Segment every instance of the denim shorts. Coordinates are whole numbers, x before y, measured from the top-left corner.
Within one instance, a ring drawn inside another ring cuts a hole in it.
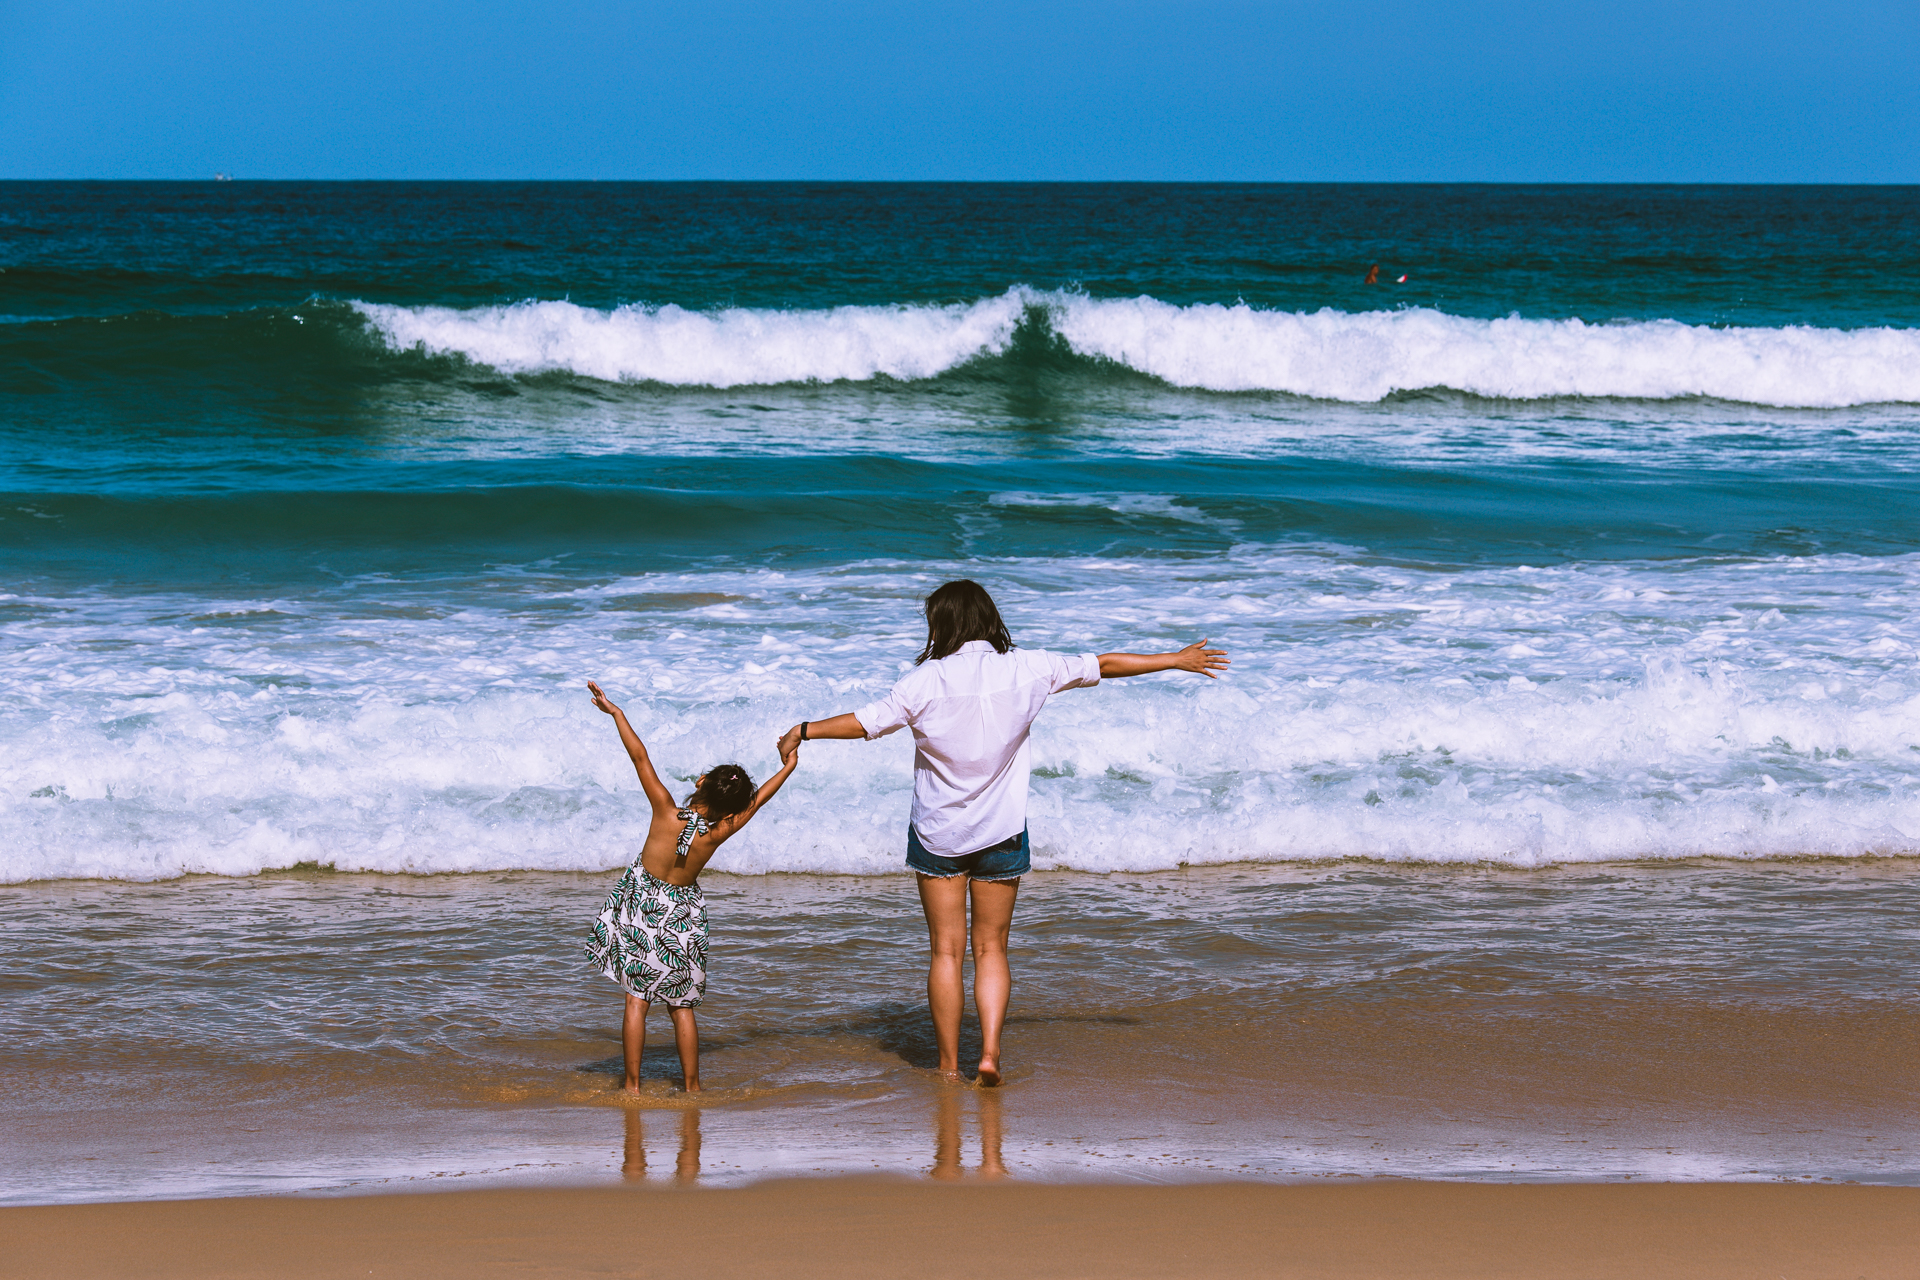
[[[907,866],[919,873],[933,878],[950,878],[964,875],[977,880],[1000,881],[1017,879],[1030,871],[1029,835],[1025,828],[1016,836],[984,849],[956,857],[950,857],[931,854],[922,845],[915,829],[910,823],[906,859]]]

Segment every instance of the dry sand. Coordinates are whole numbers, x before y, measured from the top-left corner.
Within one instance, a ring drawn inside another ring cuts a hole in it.
[[[1295,1277],[1573,1280],[1606,1277],[1767,1280],[1910,1278],[1920,1274],[1920,1188],[1759,1184],[1529,1185],[1387,1182],[1336,1185],[933,1185],[891,1181],[818,1179],[723,1190],[645,1188],[478,1191],[347,1198],[257,1198],[0,1209],[0,1277],[411,1277],[566,1276],[938,1278],[1011,1277]]]

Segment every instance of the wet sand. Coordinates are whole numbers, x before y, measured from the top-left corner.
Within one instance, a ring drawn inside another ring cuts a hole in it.
[[[701,1018],[707,1092],[690,1112],[664,1016],[656,1016],[637,1104],[619,1098],[618,991],[578,963],[579,922],[608,879],[567,873],[417,877],[302,874],[141,884],[70,882],[1,890],[0,1205],[620,1182],[643,1151],[651,1179],[694,1159],[702,1186],[735,1186],[776,1176],[931,1173],[958,1147],[1023,1179],[1170,1182],[1334,1177],[1913,1183],[1920,1180],[1920,1004],[1912,993],[1920,878],[1901,864],[1656,865],[1512,872],[1348,866],[1219,869],[1153,876],[1036,875],[1022,889],[1006,1089],[954,1091],[938,1082],[923,999],[924,924],[905,884],[844,876],[714,877],[715,980]]]
[[[1920,1188],[1723,1185],[1497,1185],[1390,1181],[1334,1186],[917,1185],[879,1180],[820,1179],[769,1183],[733,1190],[602,1189],[485,1191],[347,1198],[258,1198],[9,1208],[0,1211],[0,1277],[336,1277],[632,1276],[933,1277],[1313,1277],[1472,1280],[1687,1276],[1691,1279],[1911,1277],[1920,1229]]]

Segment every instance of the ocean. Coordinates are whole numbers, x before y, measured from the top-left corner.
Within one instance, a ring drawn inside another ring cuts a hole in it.
[[[12,182],[0,185],[0,983],[10,1202],[628,1174],[652,1124],[712,1180],[789,1169],[909,1169],[965,1134],[1028,1176],[1824,1177],[1918,1182],[1920,898],[1920,188],[1771,187]],[[1234,657],[1227,679],[1154,676],[1056,698],[1034,729],[1033,874],[1015,922],[1009,1087],[954,1095],[929,1080],[918,913],[901,867],[912,754],[906,739],[812,745],[780,799],[716,859],[707,1102],[687,1111],[656,1019],[646,1106],[616,1106],[618,991],[579,963],[577,936],[644,828],[646,804],[586,679],[624,704],[675,787],[722,759],[768,773],[782,728],[863,705],[907,669],[924,636],[919,599],[960,575],[987,585],[1024,648],[1156,651],[1206,636]]]

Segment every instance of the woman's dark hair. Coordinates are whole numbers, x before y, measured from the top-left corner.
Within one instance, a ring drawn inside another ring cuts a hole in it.
[[[967,642],[985,640],[1003,655],[1015,647],[991,595],[975,581],[965,579],[948,582],[927,596],[924,607],[928,625],[928,639],[915,664],[948,657]]]
[[[709,819],[722,819],[745,811],[752,802],[755,792],[754,783],[744,769],[736,764],[719,764],[708,770],[689,799],[689,805],[697,805],[704,810]]]

